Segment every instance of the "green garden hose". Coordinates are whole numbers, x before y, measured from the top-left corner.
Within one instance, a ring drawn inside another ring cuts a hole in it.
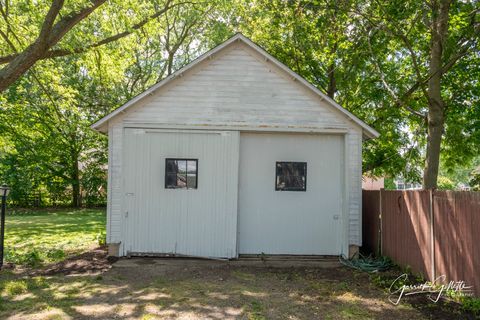
[[[385,271],[392,267],[393,265],[391,261],[388,257],[380,256],[382,257],[374,257],[371,255],[367,256],[357,253],[351,259],[347,259],[343,257],[340,258],[340,262],[344,265],[361,271],[368,272],[374,272]]]

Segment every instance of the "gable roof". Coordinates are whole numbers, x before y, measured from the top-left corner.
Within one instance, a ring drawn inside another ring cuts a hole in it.
[[[239,40],[263,56],[266,61],[269,61],[288,74],[293,78],[318,96],[340,112],[348,119],[352,121],[361,127],[364,135],[368,138],[375,138],[379,136],[379,133],[340,105],[302,77],[296,73],[249,39],[240,33],[238,33],[216,47],[203,54],[185,66],[181,68],[124,104],[92,125],[91,128],[105,133],[105,127],[108,123],[108,121],[123,113],[129,108],[175,79],[182,76],[184,72],[190,69],[219,52]]]

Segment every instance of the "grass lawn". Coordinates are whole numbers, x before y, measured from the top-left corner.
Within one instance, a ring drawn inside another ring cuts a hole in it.
[[[61,261],[70,255],[78,254],[98,245],[99,241],[105,234],[105,224],[106,218],[104,209],[55,209],[53,210],[19,211],[6,217],[5,252],[5,261],[11,263],[33,267],[42,264]]]
[[[9,259],[30,265],[0,271],[0,319],[216,319],[396,319],[465,319],[461,309],[448,305],[430,303],[424,296],[421,303],[413,304],[406,300],[397,307],[388,302],[388,293],[373,282],[371,275],[341,266],[334,261],[306,266],[301,263],[280,264],[268,261],[214,261],[194,259],[156,259],[142,258],[122,259],[111,266],[108,262],[104,249],[91,249],[98,245],[97,235],[105,229],[105,215],[103,210],[60,210],[32,212],[9,216],[7,220],[7,246],[10,250]],[[84,269],[77,266],[93,267]],[[45,265],[50,262],[59,262],[63,262]]]

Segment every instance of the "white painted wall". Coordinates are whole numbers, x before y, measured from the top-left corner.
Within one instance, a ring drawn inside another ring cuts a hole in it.
[[[125,129],[124,172],[125,210],[129,213],[125,219],[124,252],[143,253],[162,253],[194,256],[232,258],[237,256],[236,248],[238,175],[238,156],[239,136],[238,132],[175,131],[132,129]],[[165,189],[165,158],[179,158],[198,159],[198,189]]]
[[[344,148],[343,135],[303,134],[276,134],[242,133],[240,145],[239,228],[239,254],[261,254],[338,255],[342,253],[342,246],[348,241],[342,232],[342,224],[344,213],[343,206]],[[275,165],[276,161],[295,161],[307,163],[307,184],[306,191],[275,191]]]
[[[125,123],[158,124],[176,124],[198,126],[227,126],[316,128],[347,128],[345,117],[302,85],[293,81],[288,75],[262,60],[251,48],[240,44],[227,49],[216,57],[200,65],[146,100],[127,114],[124,119]]]

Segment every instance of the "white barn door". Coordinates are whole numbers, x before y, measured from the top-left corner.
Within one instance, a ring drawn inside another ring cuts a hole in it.
[[[124,136],[124,206],[125,210],[124,237],[124,246],[125,254],[139,254],[146,253],[231,258],[237,255],[236,233],[237,227],[238,156],[239,142],[239,132],[172,131],[126,128]],[[166,158],[198,159],[198,182],[197,189],[168,189],[165,185],[165,168]]]
[[[344,175],[344,149],[343,136],[337,135],[293,134],[264,134],[242,133],[240,145],[239,234],[239,254],[261,254],[336,255],[341,254],[342,236],[342,206]],[[276,161],[299,162],[306,163],[307,170],[306,179],[306,191],[276,191]]]

